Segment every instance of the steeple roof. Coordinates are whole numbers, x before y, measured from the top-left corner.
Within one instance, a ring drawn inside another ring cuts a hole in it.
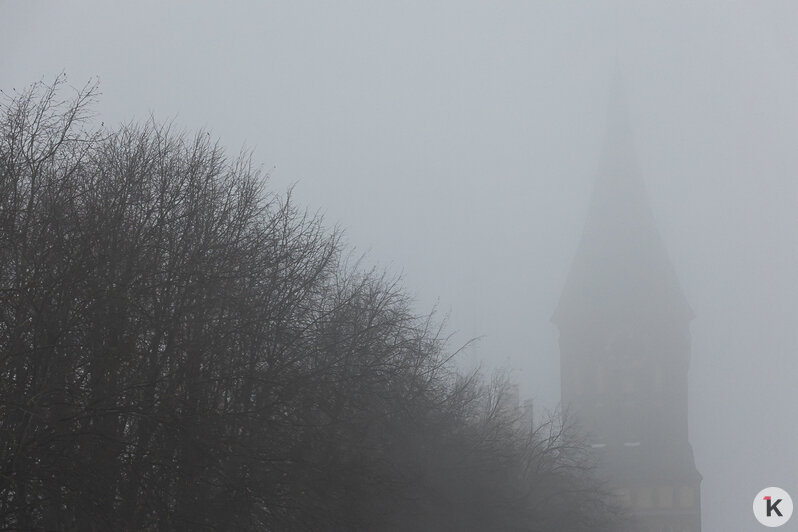
[[[692,319],[693,314],[684,296],[656,226],[644,185],[634,146],[628,111],[620,75],[615,75],[609,99],[606,134],[583,235],[570,270],[559,304],[552,319],[559,327],[572,322],[615,320],[630,320],[637,322],[642,319],[685,323]]]

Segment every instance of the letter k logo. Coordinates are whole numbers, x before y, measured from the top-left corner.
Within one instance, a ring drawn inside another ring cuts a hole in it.
[[[783,517],[782,513],[778,508],[779,503],[781,503],[783,499],[779,499],[773,504],[771,496],[765,496],[764,499],[766,501],[767,507],[766,513],[768,517],[772,517],[771,516],[774,511],[779,517]]]
[[[755,497],[753,503],[753,512],[756,519],[761,524],[767,527],[780,527],[786,524],[790,520],[793,510],[793,501],[789,494],[783,489],[776,487],[770,487],[762,490]]]

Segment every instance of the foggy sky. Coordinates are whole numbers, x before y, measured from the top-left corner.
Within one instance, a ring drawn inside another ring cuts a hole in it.
[[[7,92],[64,70],[77,87],[95,75],[101,82],[100,118],[108,125],[154,115],[188,129],[207,128],[235,153],[246,144],[271,176],[272,187],[282,191],[294,183],[297,202],[324,213],[328,226],[344,226],[348,242],[367,255],[366,262],[401,274],[421,313],[437,305],[454,332],[453,347],[473,336],[485,336],[462,363],[510,368],[523,396],[533,396],[541,409],[559,401],[559,358],[556,329],[550,321],[582,231],[605,128],[608,91],[616,65],[623,74],[637,154],[660,233],[694,314],[690,394],[690,431],[698,468],[704,476],[702,499],[705,532],[755,528],[750,504],[758,490],[775,484],[798,498],[798,392],[798,97],[798,4],[785,0],[764,2],[504,2],[393,3],[311,2],[258,3],[144,2],[110,5],[103,2],[0,2],[0,88]]]

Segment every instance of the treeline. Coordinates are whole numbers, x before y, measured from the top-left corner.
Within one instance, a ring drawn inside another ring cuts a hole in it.
[[[433,317],[416,315],[401,288],[387,277],[348,264],[340,236],[294,204],[288,194],[274,194],[246,155],[231,158],[205,133],[188,136],[153,121],[110,129],[94,125],[92,113],[97,87],[88,86],[63,99],[64,78],[4,96],[0,109],[0,530],[161,530],[588,531],[608,527],[615,513],[592,478],[581,445],[554,419],[531,430],[519,422],[519,411],[507,400],[508,384],[456,373],[444,338]]]

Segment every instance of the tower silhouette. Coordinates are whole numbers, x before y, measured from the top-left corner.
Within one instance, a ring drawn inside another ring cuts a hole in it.
[[[584,230],[553,319],[559,330],[562,402],[586,433],[600,473],[631,516],[630,530],[637,532],[671,531],[700,532],[700,482],[688,436],[688,392],[687,379],[690,357],[690,324],[693,316],[656,227],[639,168],[620,76],[616,76],[610,95],[607,131]]]

